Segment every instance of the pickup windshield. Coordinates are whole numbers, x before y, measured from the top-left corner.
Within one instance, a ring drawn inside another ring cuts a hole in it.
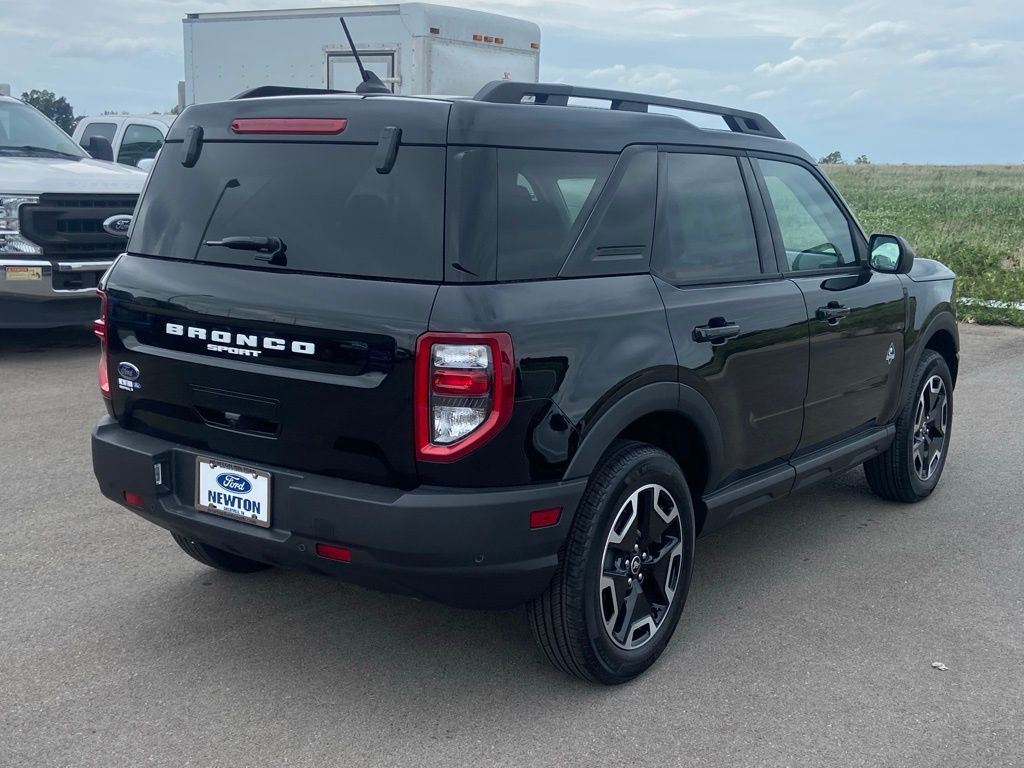
[[[168,141],[161,153],[136,216],[129,253],[256,268],[436,282],[442,278],[445,171],[444,147],[402,146],[389,173],[376,171],[376,145],[284,142],[205,141],[194,167],[183,166],[183,143]],[[273,239],[283,244],[283,257],[270,261],[265,253],[213,245],[232,238]]]
[[[20,102],[0,100],[0,154],[12,155],[60,156],[78,158],[82,158],[87,156],[70,137],[41,113],[29,106]]]

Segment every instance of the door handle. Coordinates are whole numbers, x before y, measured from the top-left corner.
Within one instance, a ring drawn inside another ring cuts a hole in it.
[[[706,325],[693,328],[693,340],[699,343],[710,343],[715,346],[726,343],[729,339],[737,337],[740,333],[740,325],[728,322],[721,318],[714,318]]]
[[[816,314],[817,319],[825,321],[831,326],[837,326],[841,320],[849,315],[851,311],[849,307],[842,305],[835,301],[831,301],[827,306],[818,308]]]

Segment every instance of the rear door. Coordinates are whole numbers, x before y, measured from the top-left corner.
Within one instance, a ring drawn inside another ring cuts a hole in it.
[[[800,291],[793,283],[782,279],[776,268],[767,221],[748,160],[739,153],[696,151],[670,151],[662,154],[659,178],[659,202],[653,270],[663,297],[683,382],[701,391],[717,413],[724,437],[725,465],[722,484],[783,463],[796,448],[800,437],[808,365],[806,316]]]
[[[898,401],[903,358],[903,332],[905,324],[905,294],[898,276],[872,272],[867,266],[866,242],[839,196],[812,165],[767,155],[752,159],[768,206],[780,269],[803,294],[810,331],[810,369],[805,410],[805,423],[799,451],[803,453],[890,419]]]
[[[416,338],[427,329],[432,303],[442,276],[447,105],[323,97],[311,100],[294,97],[204,105],[186,110],[169,134],[137,212],[127,254],[110,275],[112,407],[125,426],[231,458],[388,485],[413,485],[416,477],[413,442],[413,354]],[[378,172],[376,141],[387,125],[403,128],[403,143],[389,172]],[[214,244],[238,238],[274,238],[281,246],[273,253],[233,249]],[[122,386],[116,371],[123,361],[138,370],[137,378]]]

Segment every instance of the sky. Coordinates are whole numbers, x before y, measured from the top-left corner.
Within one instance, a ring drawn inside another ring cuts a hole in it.
[[[525,18],[538,23],[542,29],[541,80],[624,89],[724,104],[765,113],[784,133],[817,157],[839,149],[848,161],[863,153],[876,163],[1024,163],[1024,0],[660,0],[632,2],[625,0],[456,0],[458,5]],[[344,4],[307,0],[0,0],[0,82],[10,82],[13,96],[31,89],[47,89],[67,97],[79,115],[107,110],[136,112],[165,111],[176,103],[177,82],[183,78],[182,19],[185,13]]]

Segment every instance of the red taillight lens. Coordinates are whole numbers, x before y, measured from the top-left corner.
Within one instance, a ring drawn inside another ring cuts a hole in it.
[[[318,556],[343,562],[351,562],[352,557],[351,552],[348,548],[331,545],[323,543],[317,543],[315,549]]]
[[[285,135],[289,134],[304,135],[336,135],[344,131],[347,125],[347,119],[341,118],[241,118],[231,121],[231,131],[237,134],[266,134]]]
[[[109,309],[108,298],[105,292],[101,290],[96,290],[100,300],[100,317],[93,322],[94,333],[100,341],[100,357],[97,370],[99,387],[104,398],[111,398],[111,393],[108,368],[108,329]]]
[[[447,462],[458,459],[486,442],[506,424],[511,416],[514,394],[514,356],[511,337],[506,333],[464,334],[428,333],[418,339],[416,353],[415,400],[415,425],[417,458],[424,461]]]
[[[475,396],[488,394],[490,386],[489,377],[487,371],[479,370],[465,370],[465,371],[441,369],[434,371],[432,381],[432,393],[440,395],[468,395]]]

